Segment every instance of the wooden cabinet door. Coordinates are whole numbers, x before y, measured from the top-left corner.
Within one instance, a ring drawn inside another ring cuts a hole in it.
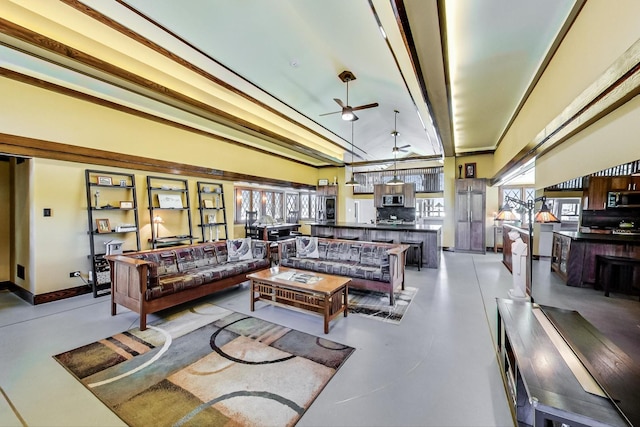
[[[455,245],[456,250],[468,251],[471,247],[471,223],[469,219],[469,201],[468,192],[465,187],[464,189],[459,188],[456,194],[456,206],[455,204],[456,220]]]
[[[385,186],[381,184],[378,184],[374,185],[374,204],[376,208],[380,208],[383,207],[383,200],[384,190]]]
[[[588,209],[593,210],[602,210],[606,209],[607,198],[607,194],[610,189],[610,177],[589,177],[589,186],[587,191],[588,199]]]
[[[403,186],[404,202],[404,207],[411,208],[415,208],[416,206],[415,188],[415,184],[414,183],[410,183],[408,184],[404,184]]]
[[[485,194],[486,188],[486,184],[485,180],[479,179],[460,179],[456,181],[456,232],[455,237],[456,250],[465,251],[470,251],[484,253],[486,252],[485,223],[485,217],[486,199]]]
[[[630,190],[631,182],[631,177],[627,176],[616,176],[618,177],[604,178],[609,180],[609,188],[605,191],[626,191]]]

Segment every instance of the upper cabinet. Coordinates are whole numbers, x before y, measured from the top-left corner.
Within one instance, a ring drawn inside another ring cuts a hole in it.
[[[640,191],[640,177],[632,176],[627,176],[605,177],[594,176],[589,178],[589,185],[585,193],[588,199],[587,209],[592,210],[603,210],[607,208],[608,194],[610,192],[633,191]]]
[[[402,186],[403,187],[404,203],[404,207],[411,208],[415,208],[416,204],[415,189],[415,183],[407,183]]]
[[[338,192],[338,186],[336,185],[323,185],[317,187],[316,194],[318,196],[337,196]]]

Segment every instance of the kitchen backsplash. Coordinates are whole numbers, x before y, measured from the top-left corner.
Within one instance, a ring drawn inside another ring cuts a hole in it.
[[[377,220],[389,220],[392,216],[399,220],[403,220],[405,222],[415,222],[415,208],[395,207],[383,207],[381,208],[377,208]]]

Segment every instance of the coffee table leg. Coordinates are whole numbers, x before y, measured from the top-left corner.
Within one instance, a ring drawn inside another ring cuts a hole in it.
[[[348,315],[348,284],[346,284],[343,292],[343,296],[344,300],[343,299],[344,305],[344,317],[347,317]]]
[[[250,311],[254,312],[255,300],[254,298],[255,294],[254,289],[255,289],[255,285],[254,280],[250,280]]]
[[[324,306],[324,333],[328,335],[329,329],[329,306],[331,302],[331,296],[325,295]]]

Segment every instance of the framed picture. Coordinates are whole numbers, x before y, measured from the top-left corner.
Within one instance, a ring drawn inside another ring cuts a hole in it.
[[[96,219],[96,224],[97,232],[100,233],[110,233],[111,229],[109,219],[104,218],[106,219]]]
[[[318,181],[318,185],[321,186],[325,186],[329,184],[329,183],[328,179],[319,179]]]
[[[465,178],[475,178],[476,176],[476,163],[465,163]]]
[[[120,209],[133,209],[133,201],[120,201]]]
[[[182,199],[181,195],[177,194],[160,194],[159,192],[158,196],[159,208],[178,209],[183,209]]]
[[[214,208],[213,200],[208,199],[204,199],[203,202],[203,207],[209,209]]]
[[[103,176],[99,176],[98,175],[97,180],[98,185],[105,185],[109,186],[113,185],[111,177]]]

